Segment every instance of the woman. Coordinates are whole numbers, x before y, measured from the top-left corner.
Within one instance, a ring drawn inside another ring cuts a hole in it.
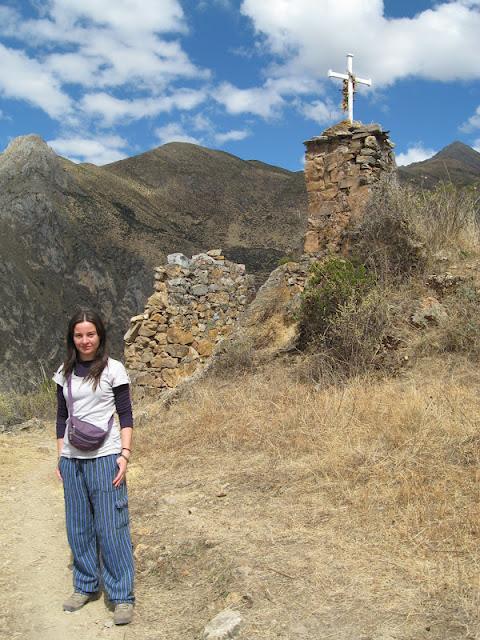
[[[57,438],[58,464],[56,472],[64,487],[67,535],[73,555],[73,576],[74,592],[63,605],[65,611],[75,611],[84,606],[99,589],[100,571],[109,600],[115,605],[114,624],[127,624],[132,621],[134,600],[133,589],[134,568],[129,525],[126,477],[127,466],[132,450],[132,432],[133,424],[128,375],[122,363],[109,357],[106,348],[106,334],[103,321],[93,310],[79,310],[71,319],[68,326],[66,358],[53,377],[57,385]],[[82,432],[85,428],[95,435],[86,444],[82,439]],[[115,411],[119,417],[119,425],[114,419]]]

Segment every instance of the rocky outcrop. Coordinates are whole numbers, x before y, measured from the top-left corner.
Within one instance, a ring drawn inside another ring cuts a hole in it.
[[[174,388],[183,380],[202,368],[219,342],[230,333],[243,310],[254,294],[252,277],[246,274],[244,265],[232,263],[224,258],[219,249],[188,258],[180,253],[169,255],[167,265],[155,268],[155,291],[148,299],[143,314],[133,317],[125,337],[125,360],[132,379],[141,393],[161,389]]]
[[[326,249],[330,251],[337,251],[345,248],[345,230],[360,220],[363,215],[370,193],[371,185],[375,183],[383,172],[395,170],[393,146],[388,137],[388,132],[384,132],[378,124],[366,125],[357,122],[351,125],[347,122],[343,122],[325,131],[322,135],[305,142],[306,147],[305,176],[308,195],[308,229],[305,236],[304,251],[310,254],[315,254]]]

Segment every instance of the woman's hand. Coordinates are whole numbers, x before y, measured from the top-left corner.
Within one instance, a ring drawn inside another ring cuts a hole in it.
[[[126,474],[128,461],[122,454],[117,458],[116,462],[119,469],[117,474],[113,480],[113,485],[118,488],[125,478]]]
[[[63,480],[58,464],[58,462],[55,470],[55,474],[58,480],[62,482],[63,482]]]

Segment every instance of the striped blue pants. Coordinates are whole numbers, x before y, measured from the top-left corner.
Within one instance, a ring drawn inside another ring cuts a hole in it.
[[[90,459],[80,459],[61,457],[59,467],[63,480],[66,514],[66,524],[68,541],[73,554],[73,581],[75,590],[84,593],[93,593],[99,590],[100,568],[101,555],[101,572],[104,586],[110,601],[114,603],[125,602],[134,602],[133,589],[134,572],[132,548],[129,525],[127,488],[125,481],[117,488],[113,486],[112,482],[118,470],[116,462],[118,454]]]

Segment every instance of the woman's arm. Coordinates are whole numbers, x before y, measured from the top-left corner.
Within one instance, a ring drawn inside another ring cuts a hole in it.
[[[68,410],[63,393],[63,387],[57,383],[57,411],[56,424],[57,446],[57,466],[55,471],[57,478],[61,481],[63,480],[58,467],[58,461],[60,457],[63,446],[63,443],[66,426],[66,422],[68,415]]]
[[[114,393],[116,410],[119,416],[121,441],[122,451],[117,459],[117,463],[119,470],[113,481],[114,486],[117,487],[121,484],[125,477],[127,468],[128,461],[131,455],[132,451],[133,421],[132,411],[129,384],[124,384],[118,386],[113,389]]]
[[[131,455],[133,428],[131,427],[123,427],[121,430],[121,439],[122,451],[117,459],[117,464],[119,468],[118,472],[113,481],[114,486],[117,487],[121,484],[125,477],[127,469],[128,461]]]

